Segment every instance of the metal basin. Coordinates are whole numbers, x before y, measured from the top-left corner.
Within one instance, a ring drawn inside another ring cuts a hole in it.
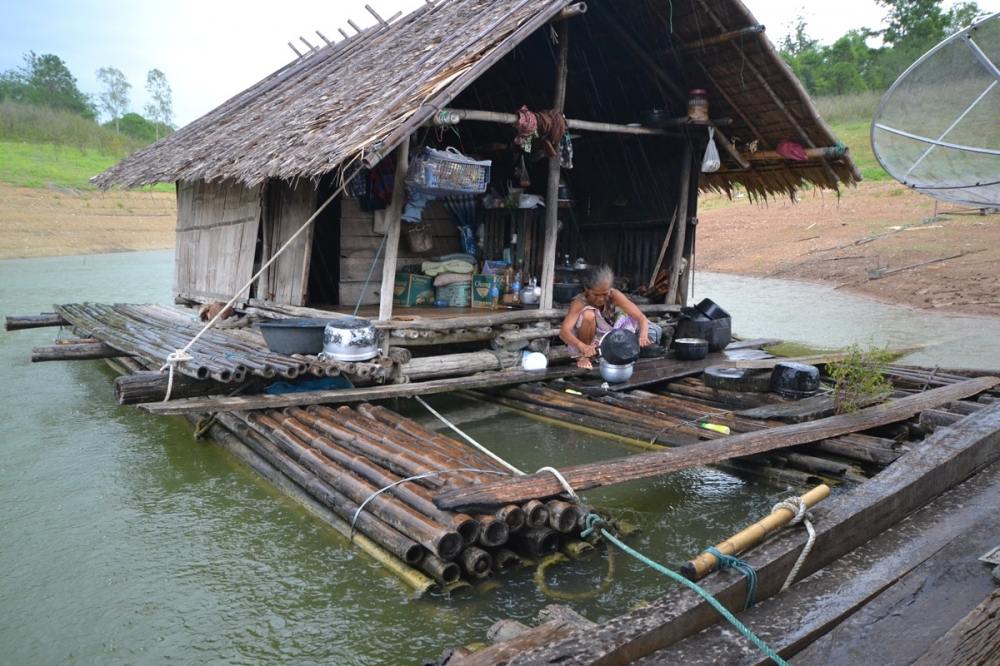
[[[330,321],[325,328],[322,347],[323,354],[339,361],[359,361],[372,359],[379,354],[378,333],[372,322],[364,319],[343,319]]]

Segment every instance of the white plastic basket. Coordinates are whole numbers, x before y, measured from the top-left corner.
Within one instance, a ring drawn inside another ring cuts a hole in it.
[[[462,194],[476,194],[485,192],[490,181],[491,160],[478,161],[466,156],[452,146],[444,151],[426,148],[414,158],[409,167],[406,180],[407,186],[417,191],[436,196],[448,196]]]

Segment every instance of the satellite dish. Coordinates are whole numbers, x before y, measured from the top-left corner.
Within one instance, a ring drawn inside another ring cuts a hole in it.
[[[1000,12],[982,20],[947,38],[916,61],[897,79],[882,98],[872,125],[871,142],[875,156],[886,171],[904,185],[940,200],[983,208],[1000,207],[1000,33]]]

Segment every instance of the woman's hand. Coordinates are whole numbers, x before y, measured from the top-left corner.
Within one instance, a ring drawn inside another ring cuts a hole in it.
[[[582,357],[587,358],[593,357],[596,355],[597,349],[596,345],[581,344],[579,348]]]
[[[651,341],[648,334],[648,331],[640,331],[638,336],[638,340],[640,347],[646,347],[650,345]]]

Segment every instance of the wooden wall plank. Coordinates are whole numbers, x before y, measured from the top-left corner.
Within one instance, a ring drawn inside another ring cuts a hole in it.
[[[265,260],[271,257],[309,218],[316,210],[316,192],[313,182],[306,180],[300,180],[293,184],[284,181],[272,180],[266,184],[263,235]],[[312,226],[295,240],[262,275],[257,292],[258,297],[281,304],[304,305],[308,297],[307,271],[312,249]]]
[[[175,294],[194,293],[227,301],[249,278],[253,270],[253,260],[260,220],[260,188],[247,188],[233,181],[207,183],[203,181],[183,182],[177,184],[178,215],[174,289]]]

